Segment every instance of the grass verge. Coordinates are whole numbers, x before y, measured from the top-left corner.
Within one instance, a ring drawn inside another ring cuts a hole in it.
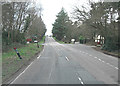
[[[18,49],[18,50],[20,54],[23,59],[22,60],[17,57],[19,56],[17,56],[15,51],[13,50],[9,52],[5,53],[2,53],[2,77],[3,83],[5,81],[12,75],[22,67],[22,66],[27,64],[28,62],[29,61],[34,58],[35,58],[35,54],[40,53],[38,52],[42,51],[43,47],[44,46],[40,44],[44,43],[45,36],[44,38],[43,36],[43,38],[39,43],[40,47],[38,48],[37,49],[37,44],[35,43],[27,44],[26,46],[19,48]]]
[[[56,40],[58,43],[63,44],[69,44],[71,43],[66,43],[62,41],[57,40],[55,37],[53,37],[55,41]]]

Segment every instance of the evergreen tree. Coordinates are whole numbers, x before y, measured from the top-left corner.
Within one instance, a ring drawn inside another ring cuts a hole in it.
[[[61,9],[61,10],[56,17],[57,17],[57,18],[54,23],[53,25],[53,29],[52,32],[54,37],[56,37],[56,39],[61,40],[63,39],[67,29],[65,23],[66,25],[66,23],[68,20],[69,19],[67,14],[64,10],[64,8]]]

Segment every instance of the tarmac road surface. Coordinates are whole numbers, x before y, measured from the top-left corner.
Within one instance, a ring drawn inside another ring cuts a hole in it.
[[[46,37],[45,44],[43,51],[24,71],[11,82],[11,84],[117,84],[118,82],[118,69],[119,71],[118,64],[118,59],[112,56],[107,55],[102,53],[95,50],[90,46],[85,45],[81,44],[60,44],[57,42],[51,37]]]

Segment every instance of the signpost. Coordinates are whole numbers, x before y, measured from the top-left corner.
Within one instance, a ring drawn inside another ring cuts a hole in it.
[[[14,49],[17,54],[20,60],[21,58],[22,60],[22,58],[19,53],[17,49],[18,48],[14,48]]]

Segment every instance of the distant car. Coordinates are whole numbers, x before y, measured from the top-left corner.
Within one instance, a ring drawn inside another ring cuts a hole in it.
[[[75,39],[71,39],[71,42],[74,44],[75,43]]]
[[[38,41],[36,40],[34,40],[34,43],[38,43]]]

